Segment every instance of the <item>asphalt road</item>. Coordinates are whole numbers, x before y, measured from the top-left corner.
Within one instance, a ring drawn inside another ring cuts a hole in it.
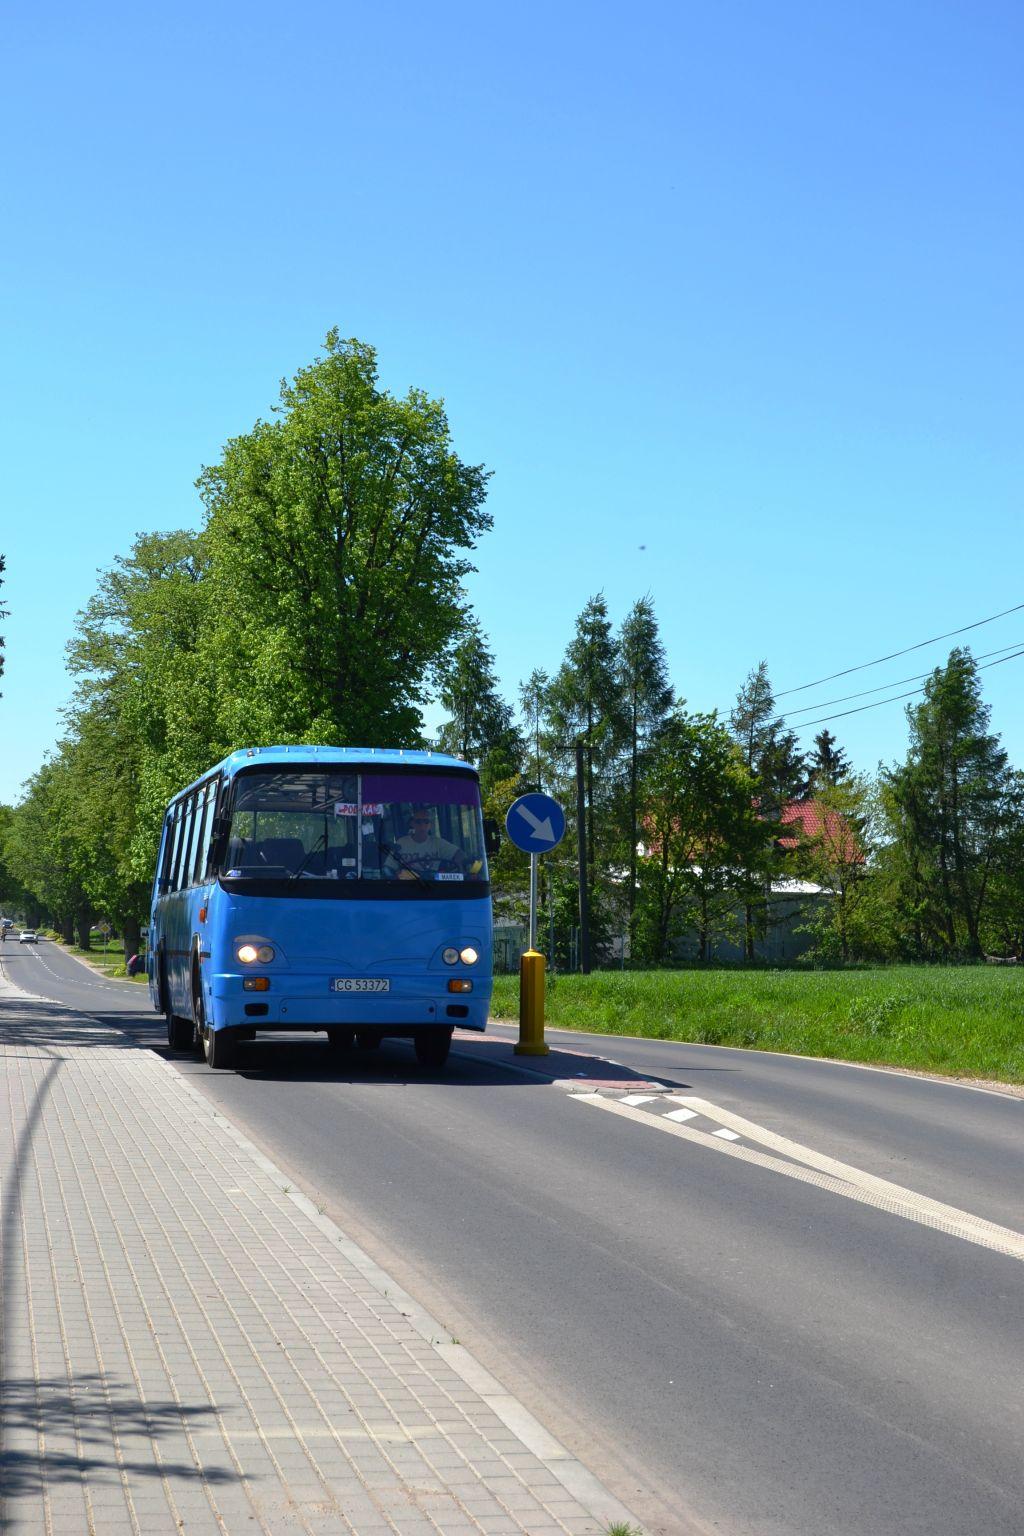
[[[540,1415],[656,1532],[716,1531],[741,1536],[1021,1536],[1024,1526],[1024,1240],[1024,1161],[1024,1099],[901,1075],[720,1048],[551,1034],[565,1055],[524,1066],[509,1053],[507,1029],[458,1039],[446,1075],[424,1073],[401,1042],[337,1065],[322,1039],[263,1038],[239,1052],[239,1072],[224,1074],[178,1056],[174,1063]],[[0,951],[4,974],[27,989],[126,1028],[143,1048],[166,1049],[144,988],[103,980],[52,944],[20,948],[7,941]],[[580,1073],[625,1084],[599,1093]],[[672,1090],[643,1092],[646,1078]],[[621,1065],[594,1064],[587,1051]]]

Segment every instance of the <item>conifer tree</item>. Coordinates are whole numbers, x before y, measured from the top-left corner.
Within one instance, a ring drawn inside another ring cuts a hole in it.
[[[536,790],[543,791],[544,784],[543,738],[548,711],[550,679],[548,674],[543,668],[535,668],[527,679],[519,684],[520,709],[525,723],[526,748],[528,755],[526,770]]]
[[[591,913],[597,927],[598,911],[594,900],[597,864],[605,859],[610,841],[606,819],[602,814],[612,798],[612,770],[626,735],[617,648],[603,593],[591,598],[577,618],[574,636],[548,692],[548,710],[554,748],[565,776],[570,782],[577,741],[581,743],[583,756],[584,810],[587,850],[586,880]]]
[[[808,762],[809,792],[813,794],[822,789],[835,787],[850,775],[851,769],[845,751],[836,745],[836,737],[825,727],[814,737],[814,750]]]
[[[768,896],[774,865],[772,832],[777,829],[784,805],[806,793],[807,782],[805,761],[798,747],[796,733],[789,729],[777,712],[766,661],[762,660],[748,675],[729,718],[732,733],[754,782],[758,805],[766,829],[766,852],[763,872],[764,894],[759,904],[748,901],[744,912],[745,952],[747,960],[754,960],[756,928],[765,924],[768,908]]]
[[[913,899],[926,934],[947,954],[964,953],[974,959],[982,954],[981,931],[991,884],[1015,825],[1015,780],[998,737],[988,732],[990,709],[982,700],[976,665],[969,649],[954,648],[945,667],[936,668],[925,684],[923,701],[906,709],[911,739],[906,763],[885,775],[896,838],[907,848],[916,878]]]
[[[514,720],[512,709],[500,696],[494,671],[494,660],[478,620],[473,615],[466,620],[461,638],[442,667],[439,698],[450,715],[439,730],[438,744],[444,750],[480,766],[485,783],[508,778],[517,772],[523,755],[523,744]]]
[[[626,736],[626,830],[628,846],[629,874],[627,897],[627,916],[632,931],[637,889],[637,846],[639,838],[639,778],[646,747],[672,707],[674,695],[668,676],[667,656],[659,632],[652,599],[647,595],[636,602],[621,626],[618,638],[618,669]]]

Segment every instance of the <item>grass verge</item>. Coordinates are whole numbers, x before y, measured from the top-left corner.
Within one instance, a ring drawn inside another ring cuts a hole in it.
[[[86,951],[75,945],[67,946],[68,952],[82,958],[94,968],[108,977],[145,984],[148,978],[144,972],[129,978],[125,968],[125,956],[120,941],[110,940],[103,944],[94,944]]]
[[[589,1032],[694,1042],[834,1058],[1024,1084],[1024,973],[1012,968],[893,967],[850,971],[703,971],[601,972],[588,976],[560,975],[548,987],[546,1017],[551,1026]],[[492,1017],[513,1022],[518,1016],[518,977],[495,977]]]

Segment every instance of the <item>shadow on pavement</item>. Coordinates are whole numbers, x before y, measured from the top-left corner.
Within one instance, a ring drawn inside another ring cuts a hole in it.
[[[172,1463],[154,1458],[118,1462],[113,1452],[112,1429],[121,1437],[145,1435],[158,1450],[162,1432],[180,1432],[182,1427],[217,1418],[216,1405],[141,1400],[131,1383],[93,1374],[78,1376],[71,1387],[66,1378],[16,1379],[4,1382],[2,1415],[5,1438],[17,1431],[18,1440],[40,1432],[53,1442],[75,1437],[79,1446],[75,1452],[55,1450],[51,1442],[42,1457],[30,1450],[7,1447],[0,1459],[3,1492],[7,1500],[37,1496],[61,1482],[79,1484],[84,1474],[107,1471],[109,1486],[122,1486],[122,1472],[131,1477],[168,1477],[195,1478],[200,1475],[195,1463]],[[203,1463],[202,1479],[219,1484],[238,1480],[235,1470]],[[105,1480],[90,1476],[90,1487],[94,1490]]]

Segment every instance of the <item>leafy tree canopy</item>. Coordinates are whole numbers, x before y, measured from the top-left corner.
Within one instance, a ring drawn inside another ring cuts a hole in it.
[[[203,642],[219,680],[218,719],[223,736],[233,741],[328,741],[338,743],[415,744],[420,738],[420,711],[430,670],[456,638],[464,620],[463,579],[473,568],[465,554],[492,522],[483,508],[488,476],[482,467],[464,464],[454,452],[443,404],[417,389],[399,400],[378,386],[375,350],[330,331],[323,355],[282,385],[274,422],[258,421],[251,431],[228,442],[219,463],[206,469],[197,483],[208,511],[206,540],[210,558],[211,620]]]

